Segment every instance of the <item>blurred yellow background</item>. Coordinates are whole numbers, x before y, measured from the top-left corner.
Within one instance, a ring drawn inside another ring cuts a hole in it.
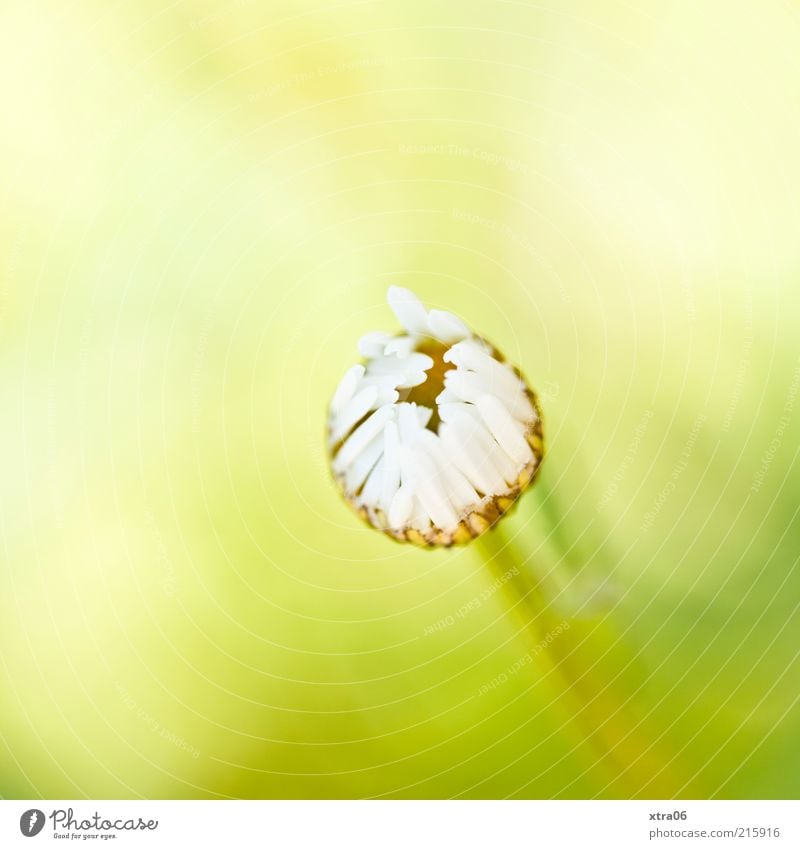
[[[790,3],[443,2],[74,2],[10,0],[0,9],[0,192],[0,558],[0,795],[7,797],[797,797],[800,790],[799,440],[800,8]],[[430,305],[454,311],[519,364],[543,398],[548,452],[541,478],[491,544],[531,582],[549,623],[569,625],[547,647],[491,568],[485,545],[431,553],[392,543],[348,513],[328,476],[323,437],[326,404],[364,331],[396,328],[384,298],[392,283],[411,287]]]

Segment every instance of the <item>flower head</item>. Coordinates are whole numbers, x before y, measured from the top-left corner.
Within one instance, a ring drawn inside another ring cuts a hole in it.
[[[347,370],[331,401],[327,430],[332,469],[348,503],[370,524],[398,539],[429,545],[449,545],[470,540],[493,525],[534,478],[543,455],[541,418],[536,398],[517,369],[505,363],[497,351],[451,313],[427,309],[410,290],[390,286],[387,300],[405,331],[400,336],[376,331],[363,337],[358,346],[364,362]]]

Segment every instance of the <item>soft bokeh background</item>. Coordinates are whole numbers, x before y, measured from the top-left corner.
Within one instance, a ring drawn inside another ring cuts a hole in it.
[[[800,9],[793,3],[443,2],[79,2],[10,0],[0,9],[0,192],[0,558],[0,794],[6,797],[574,797],[647,796],[796,797],[800,792],[800,478],[800,295]],[[364,331],[396,326],[383,299],[389,283],[411,285],[428,303],[456,311],[519,363],[543,398],[549,451],[541,479],[491,545],[430,553],[398,545],[361,526],[340,501],[326,471],[322,434],[326,403]],[[511,590],[523,579],[534,589],[523,604]]]

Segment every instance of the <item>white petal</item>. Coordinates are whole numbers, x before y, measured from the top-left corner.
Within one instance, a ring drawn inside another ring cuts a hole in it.
[[[443,476],[419,443],[416,447],[402,445],[400,450],[401,468],[409,473],[413,481],[416,496],[434,524],[441,529],[453,529],[458,523],[458,517],[445,491]]]
[[[446,389],[444,389],[435,399],[438,407],[440,408],[444,404],[455,402],[461,403],[461,401],[455,394],[451,392]]]
[[[347,468],[345,474],[345,490],[349,493],[356,493],[365,481],[368,475],[381,457],[383,452],[383,440],[380,432],[359,454]]]
[[[439,413],[440,419],[445,422],[451,422],[456,420],[461,417],[469,417],[467,421],[471,421],[475,419],[476,409],[474,405],[461,401],[450,401],[443,403],[439,403],[437,408]]]
[[[511,396],[490,390],[492,394],[496,395],[511,416],[519,422],[529,423],[538,419],[538,414],[528,398],[524,388],[521,387],[518,393],[513,396]]]
[[[491,441],[489,450],[486,457],[486,462],[490,464],[495,468],[499,470],[503,478],[509,485],[513,485],[518,477],[521,470],[520,465],[516,464],[503,450],[493,437],[490,437]]]
[[[378,387],[379,391],[389,389],[395,389],[401,385],[402,381],[402,375],[396,374],[366,374],[361,381],[361,387],[372,386]]]
[[[521,467],[531,460],[533,456],[532,451],[524,437],[520,424],[514,420],[502,403],[496,397],[486,394],[477,400],[476,406],[488,428],[500,446],[511,459]]]
[[[386,344],[382,353],[387,356],[394,355],[402,357],[406,357],[414,351],[415,339],[409,336],[392,337]]]
[[[487,392],[488,386],[482,377],[473,372],[457,369],[451,369],[445,373],[444,382],[447,391],[452,395],[463,401],[475,403],[480,396]]]
[[[395,403],[399,398],[399,393],[396,391],[398,387],[405,388],[404,383],[404,379],[402,375],[388,375],[370,376],[368,375],[361,379],[361,387],[373,386],[378,390],[376,400],[374,404],[375,408],[388,404]]]
[[[394,403],[399,400],[399,394],[394,387],[401,386],[403,382],[401,377],[388,376],[376,376],[372,377],[368,376],[362,378],[361,384],[362,388],[373,387],[377,390],[376,400],[373,404],[374,408]]]
[[[427,379],[426,370],[432,368],[433,360],[425,354],[413,353],[404,358],[396,356],[382,356],[371,359],[367,365],[367,373],[364,380],[382,377],[391,377],[395,382],[395,386],[407,388],[423,384]]]
[[[387,511],[400,485],[399,440],[399,435],[397,424],[393,421],[388,421],[384,429],[384,437],[383,478],[378,503],[381,508]]]
[[[381,375],[426,371],[433,366],[433,358],[421,353],[411,353],[408,357],[390,356],[376,356],[367,363],[367,375]]]
[[[535,417],[534,409],[524,393],[523,384],[513,376],[517,386],[512,387],[495,380],[496,375],[487,375],[465,370],[460,367],[446,372],[445,377],[445,386],[449,396],[453,396],[472,403],[477,403],[478,398],[485,394],[491,394],[497,396],[512,415],[521,421],[528,421]]]
[[[431,525],[430,516],[417,495],[415,495],[413,502],[412,511],[409,523],[412,527],[423,533],[429,532]]]
[[[512,480],[516,475],[516,470],[512,461],[505,455],[486,428],[476,411],[470,415],[458,416],[450,423],[450,427],[454,430],[460,444],[482,476],[482,480],[490,482],[490,489],[480,488],[486,494],[499,494],[507,489],[505,482],[510,474]]]
[[[445,453],[452,463],[464,474],[475,489],[480,493],[488,495],[493,495],[506,489],[501,475],[495,470],[486,469],[470,452],[456,424],[440,424],[439,434]]]
[[[421,428],[426,428],[428,423],[432,417],[433,411],[431,408],[423,405],[418,405],[416,410],[417,418]]]
[[[385,425],[394,415],[394,408],[391,404],[380,408],[362,423],[345,442],[336,457],[336,462],[339,468],[345,469],[367,446],[375,436],[379,434]]]
[[[440,416],[451,432],[450,439],[457,439],[457,444],[468,456],[472,474],[467,474],[467,470],[462,468],[469,479],[484,494],[499,494],[507,489],[503,482],[511,483],[515,481],[523,464],[514,462],[509,455],[504,452],[490,431],[475,405],[466,403],[450,403],[439,406]],[[463,456],[461,461],[454,460],[459,468],[463,462]],[[439,432],[442,435],[444,425],[440,425]],[[479,477],[475,479],[475,470],[477,468]]]
[[[464,340],[452,346],[444,355],[445,361],[464,368],[472,370],[487,377],[495,375],[497,380],[505,382],[512,387],[516,385],[518,379],[508,366],[498,361],[487,352],[476,345],[474,340]]]
[[[378,502],[382,486],[385,467],[385,457],[382,457],[371,471],[362,491],[359,502],[373,509]]]
[[[446,344],[451,344],[470,337],[470,331],[466,324],[460,319],[448,312],[437,310],[431,310],[428,315],[428,327],[431,336]]]
[[[400,403],[396,406],[400,438],[403,443],[413,444],[416,438],[417,433],[423,426],[420,422],[419,414],[417,410],[417,405],[413,403]]]
[[[524,421],[536,418],[536,414],[525,393],[524,383],[510,367],[496,360],[486,351],[477,346],[474,340],[467,340],[456,344],[444,354],[444,360],[458,366],[457,374],[466,369],[479,375],[488,391],[502,399],[514,417]],[[455,373],[451,370],[446,376]]]
[[[425,447],[426,451],[441,473],[449,499],[458,512],[463,512],[481,500],[473,487],[446,454],[441,438],[433,432],[426,430],[420,436],[420,441]]]
[[[383,355],[385,347],[392,338],[390,334],[379,331],[366,334],[358,341],[358,349],[360,354],[365,358],[369,358]]]
[[[415,335],[428,335],[427,316],[427,311],[416,295],[405,287],[390,286],[387,295],[388,303],[399,321],[408,332]]]
[[[334,414],[340,412],[343,407],[353,396],[359,381],[363,377],[365,370],[364,365],[354,365],[346,371],[337,388],[333,396],[331,403],[331,412]]]
[[[379,392],[374,406],[377,407],[395,404],[399,399],[399,393],[394,390],[384,390]]]
[[[385,394],[386,390],[401,389],[407,389],[425,382],[427,375],[423,372],[410,372],[406,374],[402,373],[394,374],[373,375],[367,374],[362,380],[362,386],[376,385],[379,389],[379,393]]]
[[[395,529],[399,529],[405,526],[409,521],[413,508],[413,490],[411,486],[404,485],[400,487],[392,500],[387,517],[390,527]]]
[[[360,391],[347,403],[339,414],[334,417],[331,435],[331,443],[335,444],[348,434],[346,433],[372,409],[378,396],[378,390],[374,387],[366,387]]]
[[[403,388],[411,388],[425,383],[427,379],[427,374],[421,371],[419,372],[410,372],[404,375],[402,385]]]
[[[484,450],[484,456],[481,457],[481,462],[494,469],[498,470],[505,481],[510,484],[514,482],[518,476],[520,468],[503,450],[490,433],[485,428],[481,434],[481,439],[488,436],[488,441],[485,445]]]

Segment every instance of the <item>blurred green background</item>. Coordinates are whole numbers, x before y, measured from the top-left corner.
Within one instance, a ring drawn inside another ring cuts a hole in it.
[[[800,792],[800,484],[797,457],[800,440],[800,124],[800,9],[793,3],[443,2],[67,2],[10,0],[0,8],[1,165],[0,276],[0,795],[7,797],[796,797]],[[540,481],[489,543],[432,553],[398,545],[361,525],[341,502],[327,472],[323,435],[327,401],[365,331],[396,328],[384,296],[390,283],[411,286],[428,304],[455,311],[520,365],[543,399],[548,452]]]

